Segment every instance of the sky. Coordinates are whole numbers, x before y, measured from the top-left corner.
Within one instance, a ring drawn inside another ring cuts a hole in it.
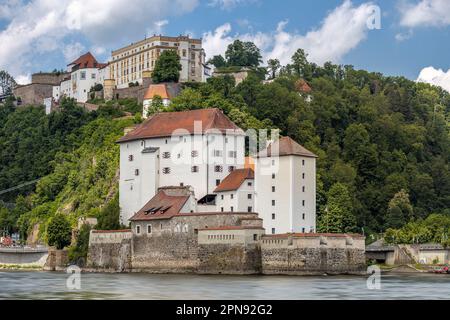
[[[0,0],[0,70],[5,69],[14,76],[19,83],[27,83],[34,72],[65,69],[67,64],[89,50],[102,62],[109,61],[111,51],[155,34],[174,36],[184,34],[203,39],[203,44],[208,58],[225,52],[227,45],[236,39],[255,42],[262,51],[263,59],[277,58],[286,65],[295,51],[301,47],[309,54],[308,59],[321,65],[328,60],[337,64],[349,64],[361,69],[432,83],[450,91],[450,0],[196,0]]]

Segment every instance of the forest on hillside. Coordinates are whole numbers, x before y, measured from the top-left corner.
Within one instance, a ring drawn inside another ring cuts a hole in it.
[[[387,241],[408,243],[433,241],[445,243],[450,232],[450,94],[440,88],[398,77],[388,77],[381,74],[330,63],[321,66],[308,62],[306,53],[299,48],[289,65],[283,66],[276,60],[269,61],[263,69],[259,49],[248,43],[236,42],[227,49],[225,57],[217,56],[210,60],[224,71],[246,66],[253,70],[247,79],[236,86],[233,77],[228,75],[208,79],[207,83],[186,84],[181,94],[166,108],[156,98],[150,112],[160,112],[218,107],[243,129],[279,128],[282,135],[288,135],[318,155],[317,196],[318,230],[324,232],[355,232],[369,234],[386,233]],[[66,100],[66,109],[46,116],[42,107],[14,108],[8,103],[0,107],[0,191],[26,181],[43,177],[36,187],[2,195],[0,199],[16,206],[0,208],[0,229],[19,230],[25,235],[30,233],[36,224],[40,225],[44,240],[46,224],[55,213],[64,213],[74,221],[79,216],[103,216],[104,227],[116,227],[112,222],[118,211],[117,192],[118,150],[113,141],[121,135],[124,127],[139,121],[139,105],[128,100],[128,110],[136,114],[135,118],[122,119],[124,106],[116,102],[103,103],[98,113],[88,114]],[[309,93],[302,92],[301,88],[305,80],[313,90]]]

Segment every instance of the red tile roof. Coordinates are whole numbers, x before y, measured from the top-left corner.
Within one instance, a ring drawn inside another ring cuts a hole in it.
[[[228,175],[217,187],[214,191],[215,192],[236,191],[234,190],[240,189],[239,188],[246,179],[254,179],[254,172],[251,168],[247,168],[245,169],[239,169],[235,170]]]
[[[102,68],[106,66],[107,64],[102,63],[98,63],[98,62],[94,56],[89,52],[88,52],[69,64],[68,63],[68,67],[73,65],[72,70],[91,68]]]
[[[364,238],[364,236],[359,234],[343,234],[323,233],[287,233],[285,234],[265,235],[265,237],[278,238],[286,238],[290,236],[297,237],[310,237],[308,238],[315,237],[328,237],[343,238],[347,237],[358,238]]]
[[[171,137],[173,133],[177,130],[183,129],[190,134],[194,134],[194,122],[201,122],[202,133],[215,129],[223,133],[224,133],[228,130],[233,130],[238,131],[243,134],[243,131],[232,122],[228,117],[224,115],[222,111],[214,108],[215,109],[203,109],[179,112],[175,112],[159,113],[154,115],[141,124],[137,128],[118,140],[119,143],[124,142],[148,138],[167,137]]]
[[[224,226],[220,227],[216,227],[208,228],[197,229],[200,231],[218,231],[237,230],[244,230],[248,229],[253,230],[264,230],[264,228],[263,227],[247,226]]]
[[[165,188],[160,188],[158,193],[140,210],[129,220],[132,221],[142,221],[158,219],[165,218],[170,218],[180,213],[181,210],[190,197],[189,191],[187,187],[167,187]]]
[[[317,158],[317,155],[316,155],[299,144],[289,137],[281,137],[279,140],[272,143],[264,150],[258,153],[258,158],[267,157],[272,157],[272,147],[279,148],[278,153],[279,154],[275,154],[277,150],[274,150],[274,156],[283,156],[296,155],[306,157],[310,157]]]
[[[295,83],[295,87],[297,91],[304,93],[309,93],[313,90],[312,89],[306,81],[302,79],[300,79]]]

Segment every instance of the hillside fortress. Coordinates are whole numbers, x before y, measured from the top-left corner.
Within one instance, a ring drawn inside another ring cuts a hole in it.
[[[120,151],[120,219],[122,224],[129,225],[131,229],[112,231],[93,230],[90,235],[88,268],[99,270],[168,273],[255,274],[323,274],[362,273],[365,267],[365,240],[363,236],[342,234],[316,234],[316,156],[288,137],[269,140],[250,159],[245,152],[247,135],[218,109],[202,109],[182,112],[161,113],[154,115],[119,139]]]

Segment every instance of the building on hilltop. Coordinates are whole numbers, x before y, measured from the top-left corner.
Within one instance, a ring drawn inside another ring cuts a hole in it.
[[[182,67],[180,74],[180,82],[202,82],[204,78],[205,53],[202,47],[202,39],[193,39],[188,36],[168,37],[169,36],[154,35],[154,36],[113,51],[110,63],[110,78],[115,80],[116,85],[119,89],[128,87],[131,82],[137,82],[142,85],[143,79],[143,72],[153,72],[157,60],[162,52],[166,50],[176,50],[179,54]]]
[[[108,64],[99,63],[93,55],[89,52],[88,52],[67,65],[68,75],[58,84],[53,87],[52,97],[55,101],[59,101],[64,96],[74,98],[77,102],[84,103],[89,99],[89,93],[91,88],[97,84],[103,84],[109,68]]]
[[[228,175],[232,170],[243,168],[245,153],[245,133],[231,121],[218,109],[201,109],[182,112],[160,113],[154,115],[119,140],[120,148],[120,181],[119,185],[120,193],[121,222],[128,225],[128,220],[139,210],[157,193],[158,188],[165,186],[192,186],[199,200],[212,194],[216,188]]]
[[[165,186],[191,186],[196,198],[195,212],[255,212],[259,214],[268,233],[315,232],[316,226],[316,156],[287,136],[268,145],[267,149],[260,152],[255,160],[245,156],[245,133],[218,109],[201,109],[181,112],[159,113],[154,115],[119,140],[120,148],[120,193],[121,223],[127,224],[129,219]]]
[[[57,85],[65,78],[70,74],[62,72],[41,73],[32,74],[31,83],[26,85],[19,85],[14,88],[13,91],[14,96],[18,99],[21,105],[43,105],[46,98],[52,98],[53,86]]]
[[[269,234],[290,233],[304,233],[315,232],[316,228],[316,160],[317,156],[288,137],[282,137],[277,141],[271,142],[265,150],[259,152],[255,163],[256,170],[255,191],[256,189],[255,210],[264,221],[264,226]]]
[[[181,88],[180,84],[176,83],[162,83],[160,84],[150,84],[144,96],[143,105],[143,112],[142,114],[144,118],[148,118],[148,113],[151,108],[154,99],[157,95],[161,100],[162,104],[167,107],[170,103],[173,98],[179,95]]]

